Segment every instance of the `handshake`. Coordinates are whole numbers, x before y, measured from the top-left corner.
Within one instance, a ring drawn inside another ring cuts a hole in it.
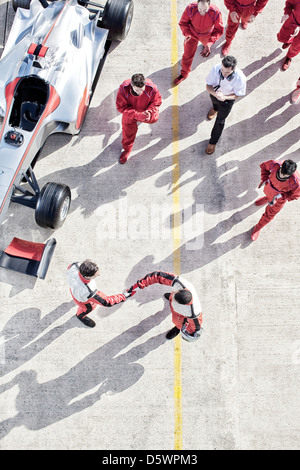
[[[135,295],[136,293],[136,289],[139,287],[137,283],[133,285],[122,294],[125,296],[126,300],[131,297]]]

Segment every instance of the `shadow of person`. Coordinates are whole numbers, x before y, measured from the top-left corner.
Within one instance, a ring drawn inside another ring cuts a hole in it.
[[[118,115],[115,106],[116,89],[113,93],[109,94],[97,108],[90,108],[87,114],[87,120],[84,126],[84,133],[73,140],[72,146],[77,144],[83,136],[98,134],[103,136],[103,150],[92,161],[80,167],[70,167],[53,173],[45,178],[64,182],[77,190],[79,197],[72,201],[70,212],[79,208],[87,216],[93,213],[99,204],[105,204],[126,195],[126,189],[138,179],[146,178],[171,165],[171,156],[160,158],[159,162],[155,162],[155,157],[161,153],[172,141],[172,132],[161,134],[161,128],[169,127],[168,123],[172,122],[173,107],[169,106],[160,113],[159,126],[151,126],[150,133],[138,135],[134,146],[134,153],[126,166],[131,166],[134,161],[134,169],[129,171],[122,169],[125,177],[120,178],[120,165],[117,163],[121,147],[120,122],[116,119]],[[207,92],[205,91],[181,106],[178,110],[181,117],[180,136],[181,140],[196,134],[199,126],[206,116],[204,103],[207,99]],[[151,79],[158,84],[164,96],[170,95],[170,79],[172,66],[149,75]],[[259,114],[254,120],[249,119],[239,127],[239,123],[231,129],[233,132],[241,130],[245,132],[244,126],[251,126],[258,121],[257,128],[261,135],[263,127]],[[200,110],[198,120],[189,120],[191,105]],[[255,86],[261,83],[264,79],[267,72],[264,68],[258,81],[256,74]],[[251,73],[262,65],[258,61],[248,67]],[[63,139],[58,137],[57,141],[51,141],[55,144],[54,151],[62,145]],[[277,51],[264,59],[265,63],[274,59]],[[107,167],[109,172],[100,172]],[[277,109],[274,103],[272,109]],[[241,139],[235,139],[236,144]],[[274,120],[276,126],[279,121]],[[226,139],[226,128],[224,132]],[[116,184],[111,184],[112,180]],[[278,106],[282,105],[281,101]],[[43,184],[43,180],[39,183]],[[97,197],[93,196],[97,193]]]
[[[158,177],[156,181],[156,186],[161,187],[166,186],[170,194],[189,185],[193,187],[192,191],[194,202],[190,205],[202,205],[205,213],[215,214],[219,214],[227,210],[236,209],[252,201],[256,195],[256,189],[259,183],[259,176],[257,172],[257,166],[256,157],[253,156],[254,165],[251,165],[252,158],[243,160],[233,158],[220,165],[216,158],[212,158],[206,155],[202,157],[200,150],[202,143],[201,141],[181,151],[179,164],[180,170],[180,180],[176,181],[172,176],[173,168],[167,170]]]
[[[281,59],[273,63],[270,63],[267,67],[263,68],[265,64],[272,61],[280,55],[282,51],[280,49],[276,49],[275,51],[268,56],[261,59],[253,62],[247,66],[242,69],[247,79],[247,87],[246,96],[248,96],[261,85],[270,79],[274,80],[274,76],[279,69],[280,71]],[[257,73],[250,78],[247,78],[256,71]],[[258,71],[259,67],[261,70]]]
[[[223,134],[226,138],[230,136],[230,151],[234,150],[250,143],[253,143],[266,135],[279,129],[288,123],[293,117],[297,116],[299,112],[295,106],[288,106],[278,115],[278,111],[290,102],[290,93],[279,98],[266,106],[249,118],[243,120],[224,129]],[[246,104],[246,98],[245,100],[245,106]]]
[[[121,132],[116,133],[107,141],[108,143],[94,159],[84,165],[71,167],[56,171],[43,178],[39,184],[43,185],[44,180],[63,181],[69,185],[71,189],[76,188],[79,197],[72,201],[70,212],[76,211],[79,207],[87,217],[101,204],[105,204],[126,195],[126,189],[138,180],[146,179],[172,164],[172,156],[162,157],[156,162],[156,156],[160,155],[172,142],[172,129],[169,124],[172,120],[172,115],[175,107],[169,106],[160,112],[158,123],[153,125],[141,124],[150,128],[148,133],[138,133],[133,148],[133,153],[126,165],[121,166],[118,162],[121,149]],[[199,125],[206,117],[206,113],[201,111],[197,120],[182,125],[180,131],[180,137],[184,138],[197,134]],[[180,111],[183,123],[187,122],[185,116],[189,116],[189,111],[192,104],[202,110],[202,103],[206,98],[206,92],[202,92],[181,106]],[[105,125],[112,120],[107,110],[116,104],[111,102],[112,93],[106,100],[110,101],[110,106],[100,106],[104,111],[104,117]],[[120,123],[112,123],[112,132],[116,131],[118,126],[120,130]],[[91,114],[99,112],[94,109],[90,114],[91,121],[97,121],[97,127],[99,123]],[[161,129],[166,129],[166,132],[161,132]]]
[[[121,138],[119,136],[105,148],[90,162],[80,166],[69,167],[52,173],[48,175],[40,181],[41,186],[50,179],[54,181],[62,181],[70,186],[71,190],[76,188],[79,197],[71,202],[70,214],[78,208],[83,212],[85,217],[91,215],[101,204],[105,204],[126,195],[126,189],[138,180],[146,178],[154,174],[162,169],[163,160],[147,165],[147,159],[153,160],[155,153],[162,150],[165,146],[169,144],[169,139],[153,132],[152,136],[150,139],[150,148],[143,151],[143,161],[137,161],[137,166],[132,167],[132,163],[130,160],[125,165],[121,166],[118,161],[121,148]],[[154,150],[151,146],[151,140],[155,140],[157,137],[160,141],[155,144]],[[134,149],[138,149],[138,140]],[[164,161],[164,165],[169,165],[169,162]]]
[[[19,367],[29,361],[67,331],[79,325],[72,318],[63,323],[53,328],[43,335],[43,332],[48,328],[57,320],[66,314],[74,305],[73,301],[63,303],[45,316],[41,318],[41,311],[36,308],[28,308],[17,313],[9,320],[3,329],[0,334],[0,340],[2,339],[2,347],[5,348],[3,355],[4,357],[4,363],[0,364],[0,377]]]
[[[23,273],[19,273],[5,268],[0,268],[0,283],[4,283],[11,286],[11,290],[9,294],[10,298],[14,296],[27,289],[33,290],[36,284],[37,278],[33,276],[24,275]],[[0,239],[1,237],[1,227],[0,229]]]
[[[216,240],[226,233],[230,231],[233,227],[247,218],[257,211],[258,207],[253,204],[240,210],[231,215],[228,219],[221,221],[212,228],[180,244],[179,248],[170,252],[164,259],[154,262],[154,255],[146,255],[140,262],[136,264],[129,274],[126,281],[128,285],[133,285],[137,280],[142,278],[148,273],[159,271],[173,272],[174,260],[176,257],[180,259],[181,273],[173,273],[185,275],[205,266],[206,266],[239,247],[241,249],[245,249],[251,244],[250,229],[234,235],[226,240],[217,242]],[[137,289],[137,295],[136,300],[138,301],[140,297]],[[164,285],[163,287],[166,291],[171,289]],[[148,302],[143,297],[143,303]]]
[[[167,186],[171,192],[190,184],[193,185],[194,204],[203,204],[205,212],[215,214],[228,210],[236,209],[251,202],[257,195],[257,188],[260,181],[260,171],[259,164],[266,160],[279,158],[290,147],[298,142],[299,129],[292,130],[272,143],[245,158],[232,157],[235,151],[239,151],[242,146],[252,143],[289,122],[297,113],[293,107],[289,106],[278,116],[277,112],[288,102],[288,94],[272,103],[252,117],[241,122],[233,125],[224,130],[222,138],[222,146],[223,154],[229,151],[228,160],[220,165],[216,156],[212,158],[201,152],[202,147],[206,141],[196,143],[180,152],[180,182],[173,181],[173,186],[169,185],[172,178],[172,169],[167,170],[156,179],[156,186]]]
[[[122,350],[126,348],[143,334],[149,331],[162,322],[169,313],[166,308],[149,317],[114,338],[87,356],[63,375],[54,379],[41,383],[37,382],[37,373],[32,370],[21,372],[9,383],[0,386],[0,394],[17,385],[20,390],[16,399],[16,406],[18,413],[13,417],[0,422],[0,439],[4,437],[15,427],[24,426],[32,430],[39,430],[92,406],[105,395],[120,393],[136,384],[144,372],[144,367],[136,362],[164,344],[166,340],[165,334],[159,334],[148,339],[143,343],[133,347],[122,354]]]
[[[177,249],[178,253],[173,253],[173,257],[181,255],[181,268],[182,272],[186,273],[205,266],[219,259],[223,256],[239,247],[241,249],[246,249],[251,243],[250,234],[249,230],[236,234],[224,241],[215,242],[217,239],[232,229],[237,224],[244,220],[256,211],[257,207],[253,204],[245,208],[232,214],[227,220],[221,221],[214,227],[203,234],[203,237],[199,236],[195,237],[187,242]],[[196,258],[198,262],[194,262]]]

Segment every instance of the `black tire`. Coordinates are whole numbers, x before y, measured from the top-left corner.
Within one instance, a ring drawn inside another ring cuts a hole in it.
[[[51,182],[48,182],[42,189],[39,195],[35,210],[35,219],[37,224],[42,227],[45,228],[57,229],[63,225],[68,213],[71,201],[71,192],[68,186]]]
[[[16,13],[17,8],[22,8],[30,10],[30,6],[31,0],[12,0],[12,3],[13,9]]]
[[[133,14],[134,7],[133,0],[108,0],[104,8],[101,25],[104,28],[108,29],[109,31],[108,39],[121,42],[125,39],[129,31],[131,25]]]
[[[31,9],[30,8],[30,6],[31,0],[12,0],[12,3],[14,11],[16,12],[17,8]],[[45,7],[44,8],[48,7],[47,0],[40,0],[41,4]],[[56,0],[48,0],[49,1],[51,2]]]

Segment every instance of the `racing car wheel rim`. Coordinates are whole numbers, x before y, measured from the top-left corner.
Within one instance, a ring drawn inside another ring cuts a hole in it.
[[[60,221],[62,222],[66,219],[69,209],[71,200],[69,196],[67,196],[64,201],[61,209],[60,216]]]
[[[130,8],[126,23],[125,29],[125,33],[124,36],[126,37],[130,29],[132,21],[133,15],[133,8]]]

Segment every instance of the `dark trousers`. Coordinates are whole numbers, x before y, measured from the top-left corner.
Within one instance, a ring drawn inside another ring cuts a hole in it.
[[[218,112],[214,126],[211,133],[211,137],[209,143],[214,145],[218,142],[223,130],[225,125],[225,121],[227,117],[230,113],[235,100],[227,100],[223,102],[214,97],[215,96],[209,95],[212,101],[213,107]]]

